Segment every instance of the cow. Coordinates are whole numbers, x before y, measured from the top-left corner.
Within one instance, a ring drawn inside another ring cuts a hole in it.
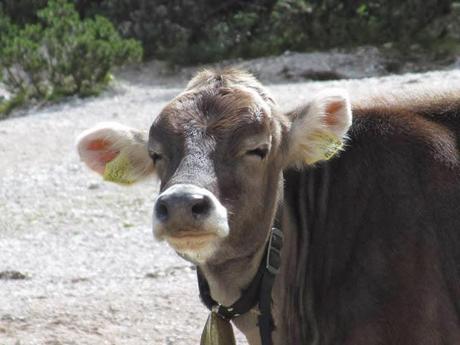
[[[268,90],[250,74],[237,69],[202,70],[188,83],[187,88],[164,107],[147,132],[112,123],[100,124],[82,133],[78,139],[78,153],[87,165],[110,181],[129,184],[155,174],[161,182],[160,192],[155,201],[153,213],[153,232],[156,239],[166,241],[180,256],[196,265],[209,290],[210,296],[220,306],[230,306],[242,296],[261,266],[273,226],[277,226],[284,236],[279,268],[270,293],[273,344],[358,345],[409,345],[460,344],[460,92],[422,93],[352,103],[346,90],[327,89],[312,97],[311,101],[289,112],[282,111]],[[242,331],[251,345],[262,344],[257,305],[231,320]]]

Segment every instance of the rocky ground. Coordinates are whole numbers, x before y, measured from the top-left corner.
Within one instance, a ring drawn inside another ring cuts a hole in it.
[[[158,188],[157,181],[153,180],[129,188],[101,182],[99,178],[80,164],[74,148],[75,137],[83,130],[100,121],[115,121],[146,129],[168,100],[180,91],[193,69],[186,69],[175,75],[161,73],[162,67],[156,62],[121,72],[116,86],[98,98],[70,99],[63,103],[40,109],[30,109],[0,123],[0,345],[171,344],[197,344],[208,312],[199,303],[194,268],[181,259],[164,244],[153,241],[150,227],[153,198]],[[263,77],[282,106],[288,109],[310,98],[313,93],[326,87],[346,87],[352,95],[367,93],[377,94],[384,92],[404,93],[419,86],[451,88],[460,85],[460,70],[454,69],[455,64],[444,67],[444,71],[376,77],[386,73],[378,59],[369,60],[367,54],[343,64],[331,57],[317,56],[318,60],[301,62],[302,57],[293,55],[242,64]],[[341,78],[335,81],[292,82],[303,69],[309,75],[327,75],[321,79]],[[267,66],[279,71],[264,75]],[[289,59],[280,65],[275,59]],[[246,344],[240,335],[238,344]]]

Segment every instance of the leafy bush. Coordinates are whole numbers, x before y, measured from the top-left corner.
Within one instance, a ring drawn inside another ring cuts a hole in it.
[[[406,47],[408,41],[413,42],[424,38],[423,30],[435,19],[449,12],[452,0],[372,0],[352,1],[330,0],[236,0],[223,1],[203,0],[102,0],[95,2],[79,0],[80,7],[85,8],[86,15],[101,13],[108,17],[115,23],[122,34],[127,37],[134,37],[142,41],[147,56],[182,64],[215,61],[225,58],[245,57],[253,57],[280,53],[286,50],[304,51],[334,47],[344,47],[368,44],[380,44],[392,41]]]
[[[9,103],[16,104],[21,100],[52,100],[63,96],[76,94],[82,96],[97,94],[110,81],[110,73],[113,67],[140,60],[142,55],[142,49],[139,43],[131,39],[122,39],[111,23],[103,17],[96,16],[92,19],[81,20],[73,5],[64,0],[50,0],[46,7],[37,12],[38,23],[28,24],[21,28],[11,23],[8,17],[0,14],[0,66],[3,72],[3,83],[14,97]],[[3,111],[10,110],[10,106],[3,105]]]
[[[367,0],[351,1],[333,0],[228,0],[224,1],[204,0],[74,0],[76,7],[81,18],[92,18],[98,15],[103,15],[111,20],[123,37],[137,38],[142,42],[146,56],[181,64],[216,61],[224,58],[249,57],[278,54],[286,50],[305,51],[335,47],[345,47],[369,44],[373,45],[393,42],[400,47],[407,47],[414,43],[438,39],[427,33],[427,29],[437,19],[441,18],[450,11],[452,2],[458,3],[458,0]],[[15,23],[33,23],[40,19],[29,10],[47,2],[46,0],[4,0],[4,11],[10,13]],[[441,27],[439,32],[446,32]]]

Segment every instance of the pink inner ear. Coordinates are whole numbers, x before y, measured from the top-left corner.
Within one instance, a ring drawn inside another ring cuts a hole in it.
[[[325,110],[326,114],[324,121],[326,125],[333,127],[333,126],[337,125],[340,121],[340,120],[337,115],[344,105],[342,101],[335,101],[337,102],[332,102],[327,105]]]
[[[87,143],[86,148],[90,157],[86,161],[89,167],[100,174],[104,174],[105,166],[106,164],[116,158],[120,151],[111,149],[110,150],[111,142],[103,139],[94,139]]]
[[[112,144],[108,141],[103,139],[94,139],[89,142],[86,147],[87,147],[88,150],[93,151],[97,151],[102,150],[106,148]]]

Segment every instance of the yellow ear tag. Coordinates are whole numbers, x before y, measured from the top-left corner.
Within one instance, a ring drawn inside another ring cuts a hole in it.
[[[338,151],[342,150],[343,146],[343,142],[333,134],[325,132],[316,133],[313,141],[315,144],[314,157],[312,157],[306,162],[310,164],[316,162],[316,161],[327,160],[331,159]]]
[[[127,155],[122,152],[120,152],[117,157],[105,165],[104,175],[103,176],[104,180],[121,184],[131,184],[136,181],[130,176],[130,172],[133,168],[131,163]]]

